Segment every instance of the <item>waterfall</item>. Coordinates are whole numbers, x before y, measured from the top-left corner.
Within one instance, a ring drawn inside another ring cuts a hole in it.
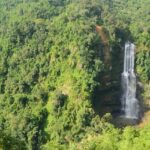
[[[135,45],[131,43],[127,42],[125,45],[124,58],[124,69],[122,75],[122,90],[123,92],[121,100],[122,104],[122,109],[125,114],[125,117],[128,118],[138,119],[139,111],[139,107],[138,100],[136,98],[136,76],[134,72],[134,67]]]

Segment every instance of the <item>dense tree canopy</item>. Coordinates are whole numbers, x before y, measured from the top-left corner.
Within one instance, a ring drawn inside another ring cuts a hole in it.
[[[109,113],[101,118],[96,114],[93,108],[93,104],[96,89],[103,89],[103,76],[110,74],[112,79],[116,81],[120,75],[117,68],[121,67],[122,62],[118,63],[118,54],[128,39],[135,43],[137,48],[136,59],[136,70],[141,81],[147,86],[150,79],[150,0],[104,0],[14,0],[1,0],[0,3],[0,147],[7,150],[11,149],[18,150],[31,149],[35,150],[42,149],[46,150],[69,149],[75,149],[106,150],[127,150],[129,146],[133,149],[146,150],[150,149],[150,141],[149,136],[150,128],[149,126],[142,129],[136,129],[128,127],[123,130],[114,128],[108,121],[110,118]],[[105,28],[103,34],[107,35],[106,43],[96,29],[96,26]],[[109,46],[111,50],[110,54],[111,59],[108,64],[105,56]],[[145,99],[150,95],[145,94]]]

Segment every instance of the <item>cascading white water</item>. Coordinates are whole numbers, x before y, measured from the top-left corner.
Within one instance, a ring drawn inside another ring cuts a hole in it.
[[[128,41],[125,45],[124,58],[124,69],[122,75],[122,88],[123,92],[122,99],[122,109],[125,114],[125,117],[128,118],[138,119],[139,111],[139,107],[138,100],[136,98],[136,77],[134,71],[134,58],[135,54],[134,53],[135,49],[135,45],[129,42]]]

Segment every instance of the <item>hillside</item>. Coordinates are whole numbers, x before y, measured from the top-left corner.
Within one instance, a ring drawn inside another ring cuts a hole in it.
[[[144,113],[149,114],[150,104],[150,93],[149,95],[150,84],[150,0],[75,0],[1,0],[0,3],[0,149],[9,150],[94,150],[127,150],[129,146],[133,150],[150,150],[150,128],[149,121],[145,122],[140,126],[133,127],[117,128],[113,123],[113,115],[120,110],[121,76],[123,69],[123,62],[124,46],[126,41],[131,41],[136,45],[135,64],[135,70],[137,78],[137,96],[141,105],[141,117]]]

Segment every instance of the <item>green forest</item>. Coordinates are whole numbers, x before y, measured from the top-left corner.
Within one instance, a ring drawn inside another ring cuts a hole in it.
[[[3,150],[150,150],[150,0],[0,0],[0,149]],[[131,125],[127,123],[122,123],[117,120],[114,114],[119,112],[121,105],[120,99],[121,95],[121,74],[123,70],[124,45],[128,40],[135,44],[135,71],[137,79],[137,98],[140,104],[140,115],[138,123]]]

